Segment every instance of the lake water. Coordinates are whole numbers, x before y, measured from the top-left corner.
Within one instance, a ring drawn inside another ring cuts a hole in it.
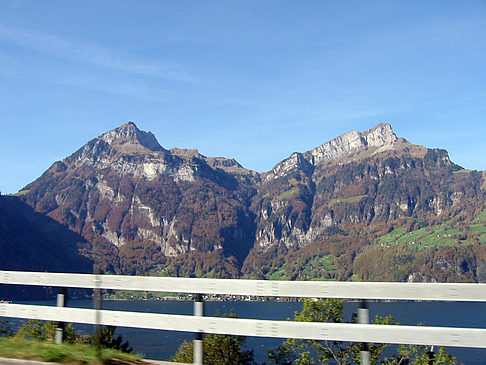
[[[370,311],[370,317],[392,315],[396,321],[404,325],[415,325],[419,323],[430,326],[464,327],[475,328],[486,328],[486,303],[410,302],[372,302],[368,304]],[[181,332],[149,330],[119,327],[116,332],[117,335],[122,335],[138,353],[144,354],[147,358],[165,360],[170,359],[184,339],[192,340],[193,334]],[[301,309],[301,302],[253,302],[243,301],[219,302],[205,302],[205,315],[212,316],[219,310],[222,314],[227,313],[232,309],[241,318],[269,319],[282,320],[293,317],[293,313]],[[191,315],[193,311],[193,302],[187,301],[152,301],[148,300],[118,301],[103,301],[103,309],[172,314],[184,314]],[[283,340],[266,338],[248,337],[246,341],[246,347],[255,351],[255,360],[260,363],[266,361],[266,355],[268,350],[281,344]],[[486,364],[486,349],[446,348],[446,351],[457,357],[458,363],[471,364]],[[356,302],[347,302],[345,306],[345,321],[348,321],[360,304]],[[72,300],[67,304],[71,307],[86,308],[92,308],[92,300]],[[56,305],[53,301],[20,302],[22,304]],[[92,333],[92,326],[78,325],[75,328]],[[14,325],[20,322],[15,320]]]

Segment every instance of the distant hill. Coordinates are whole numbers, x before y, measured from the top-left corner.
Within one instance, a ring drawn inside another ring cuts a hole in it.
[[[91,261],[79,253],[83,245],[88,245],[85,239],[51,218],[36,212],[29,206],[16,197],[10,196],[0,196],[0,270],[9,270],[64,272],[91,273],[94,266]],[[33,298],[32,289],[27,290],[23,287],[13,287],[5,285],[0,287],[0,298]],[[37,295],[45,295],[45,291],[34,290]]]
[[[152,134],[139,130],[134,123],[129,122],[92,140],[69,157],[57,162],[40,177],[20,191],[16,196],[37,211],[50,217],[85,238],[80,252],[102,265],[108,272],[184,276],[243,277],[300,279],[431,280],[481,281],[483,277],[486,237],[483,231],[486,183],[484,172],[465,170],[451,161],[446,151],[418,146],[396,136],[389,124],[382,123],[365,132],[351,131],[307,152],[293,154],[265,174],[246,169],[233,159],[203,156],[196,150],[164,149]],[[451,226],[447,243],[431,238],[444,230],[443,225]],[[406,233],[422,237],[421,244],[401,238]],[[375,259],[388,264],[385,269],[373,266]],[[465,263],[452,262],[461,256]],[[428,229],[426,236],[420,229]]]

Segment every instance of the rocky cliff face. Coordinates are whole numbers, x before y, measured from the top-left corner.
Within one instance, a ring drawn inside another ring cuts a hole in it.
[[[56,163],[38,179],[23,189],[19,196],[28,204],[85,237],[92,245],[86,249],[90,257],[123,272],[147,272],[171,257],[214,253],[227,260],[225,264],[240,267],[251,249],[264,250],[281,245],[285,247],[301,247],[313,243],[330,228],[391,221],[405,217],[436,217],[484,199],[483,178],[479,172],[461,173],[461,168],[450,161],[446,151],[429,149],[414,145],[396,136],[389,124],[380,124],[365,132],[351,131],[308,152],[293,154],[266,173],[258,173],[244,168],[234,159],[202,156],[197,150],[164,149],[151,133],[142,132],[131,122],[93,139],[72,155]]]

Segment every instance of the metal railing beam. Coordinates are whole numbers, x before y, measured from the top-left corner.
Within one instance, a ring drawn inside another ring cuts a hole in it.
[[[416,300],[439,301],[486,302],[486,284],[454,283],[424,283],[356,282],[310,281],[291,281],[216,279],[175,278],[169,277],[150,277],[111,275],[102,275],[98,277],[100,282],[95,284],[96,276],[91,274],[80,274],[4,271],[0,271],[0,284],[12,284],[46,286],[55,286],[85,288],[93,288],[97,285],[104,289],[185,293],[195,293],[251,296],[331,298],[377,300]]]
[[[362,342],[463,347],[486,348],[486,329],[475,329],[440,327],[406,326],[362,324],[301,322],[227,318],[213,317],[196,317],[192,316],[100,310],[100,323],[104,325],[190,332],[198,332],[233,335],[264,337],[304,339],[345,341],[350,342]],[[92,309],[66,308],[13,304],[2,303],[0,307],[0,317],[27,318],[32,319],[92,324],[96,324],[96,311]]]

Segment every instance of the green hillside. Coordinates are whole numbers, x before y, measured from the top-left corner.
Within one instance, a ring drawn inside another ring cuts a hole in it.
[[[425,227],[407,232],[405,227],[399,227],[394,229],[390,232],[378,238],[376,245],[383,247],[391,247],[401,245],[407,245],[419,248],[425,248],[449,246],[449,247],[461,245],[486,245],[486,209],[480,212],[470,223],[458,222],[450,220],[439,225]]]

